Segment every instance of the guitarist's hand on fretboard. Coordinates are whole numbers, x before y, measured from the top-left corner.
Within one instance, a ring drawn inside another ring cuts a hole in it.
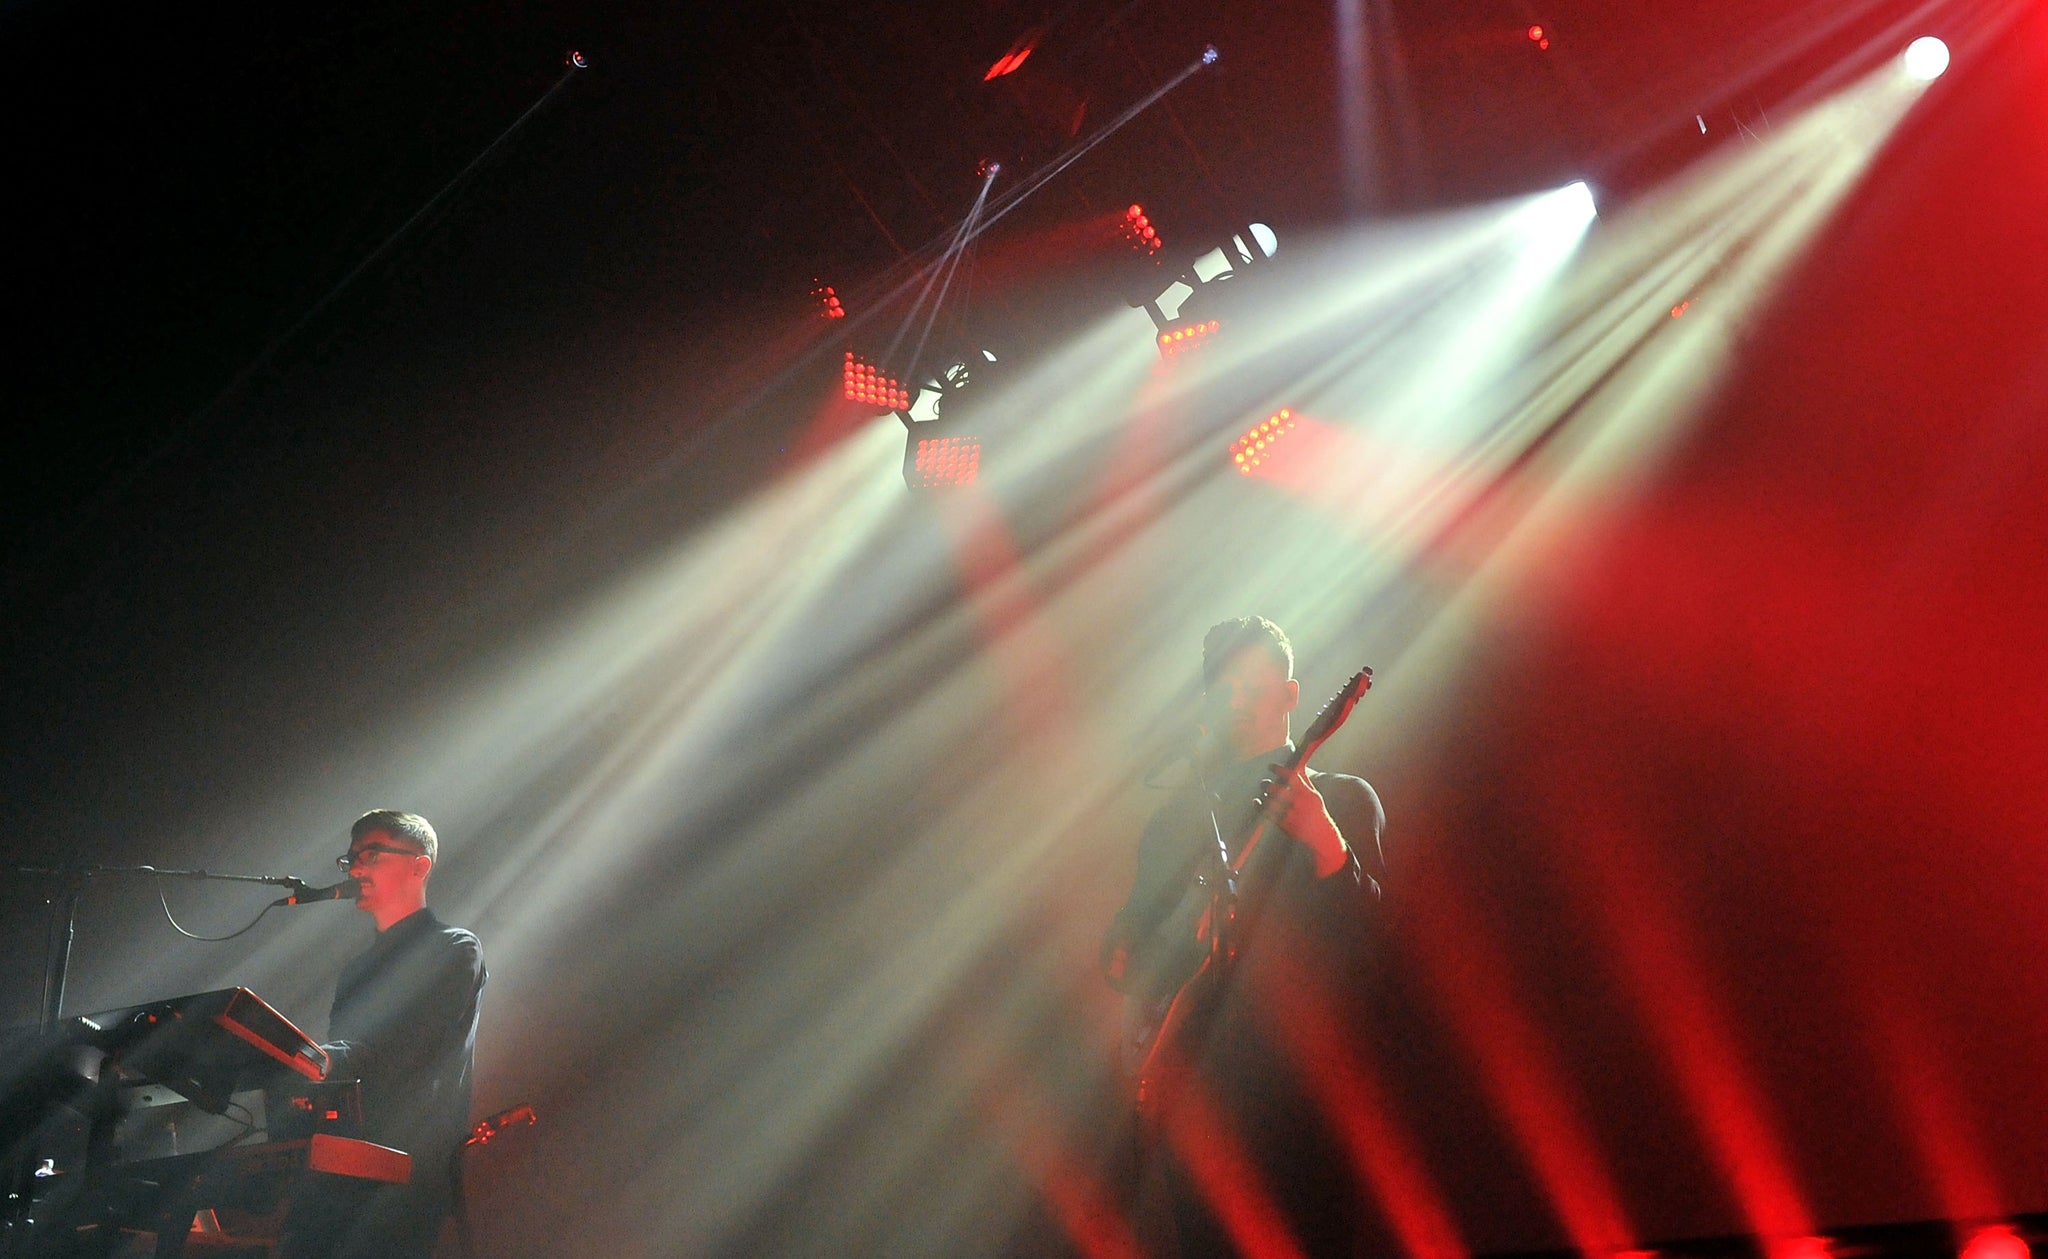
[[[1307,778],[1305,765],[1289,776],[1285,766],[1277,763],[1270,767],[1275,777],[1261,780],[1262,791],[1257,802],[1265,817],[1286,834],[1305,845],[1314,854],[1316,876],[1324,879],[1347,867],[1349,854],[1345,841],[1322,796]]]

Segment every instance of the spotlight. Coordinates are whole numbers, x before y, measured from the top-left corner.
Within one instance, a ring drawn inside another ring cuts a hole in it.
[[[1543,25],[1532,25],[1527,28],[1526,33],[1528,40],[1540,50],[1547,51],[1551,45],[1549,33]]]
[[[575,70],[588,69],[588,61],[580,51],[572,49],[566,54],[565,64]]]
[[[1210,66],[1216,64],[1220,57],[1220,52],[1213,44],[1204,48],[1201,58],[1201,65]]]
[[[1587,182],[1580,180],[1567,185],[1555,194],[1560,204],[1560,213],[1583,222],[1589,222],[1598,217],[1597,201],[1593,190]]]
[[[1001,173],[1003,168],[1001,163],[994,159],[984,159],[977,165],[977,173],[983,180],[991,180]]]
[[[910,396],[899,380],[881,371],[872,363],[852,351],[846,351],[843,364],[843,391],[845,399],[864,403],[883,411],[900,411],[909,408]]]
[[[1290,408],[1283,408],[1241,434],[1231,445],[1230,453],[1233,464],[1240,474],[1249,475],[1270,457],[1278,443],[1296,427]]]
[[[1902,61],[1905,72],[1914,79],[1924,82],[1930,82],[1943,74],[1950,65],[1950,52],[1944,41],[1932,36],[1924,36],[1913,41],[1905,50]]]

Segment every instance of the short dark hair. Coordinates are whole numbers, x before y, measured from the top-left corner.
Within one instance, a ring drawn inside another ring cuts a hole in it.
[[[414,813],[385,809],[373,809],[356,820],[351,829],[351,844],[359,842],[370,832],[383,831],[395,838],[409,842],[419,847],[430,860],[438,862],[438,838],[432,825],[423,817]]]
[[[1208,630],[1203,641],[1202,681],[1205,689],[1215,684],[1229,660],[1246,647],[1256,647],[1266,652],[1284,668],[1289,679],[1294,676],[1295,656],[1291,641],[1278,625],[1265,617],[1239,617],[1219,623]]]

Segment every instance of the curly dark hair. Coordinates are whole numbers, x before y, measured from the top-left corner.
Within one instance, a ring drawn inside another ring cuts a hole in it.
[[[1265,617],[1240,617],[1225,621],[1210,628],[1205,635],[1203,645],[1202,680],[1205,689],[1213,685],[1230,659],[1245,647],[1258,647],[1283,666],[1289,679],[1294,676],[1295,656],[1291,641],[1278,625]]]

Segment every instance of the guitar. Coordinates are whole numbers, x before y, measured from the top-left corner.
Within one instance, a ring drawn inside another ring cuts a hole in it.
[[[1226,864],[1220,852],[1213,868],[1198,877],[1188,896],[1201,904],[1192,912],[1194,938],[1208,946],[1200,964],[1169,998],[1127,1007],[1125,1052],[1140,1059],[1137,1075],[1137,1107],[1142,1117],[1157,1118],[1162,1094],[1172,1090],[1170,1078],[1185,1069],[1180,1043],[1190,1023],[1206,1009],[1220,989],[1238,949],[1232,930],[1238,878],[1271,823],[1266,809],[1260,809],[1235,849],[1237,856]],[[1310,757],[1341,727],[1372,684],[1373,670],[1363,667],[1315,714],[1276,781],[1286,781],[1305,767]]]

